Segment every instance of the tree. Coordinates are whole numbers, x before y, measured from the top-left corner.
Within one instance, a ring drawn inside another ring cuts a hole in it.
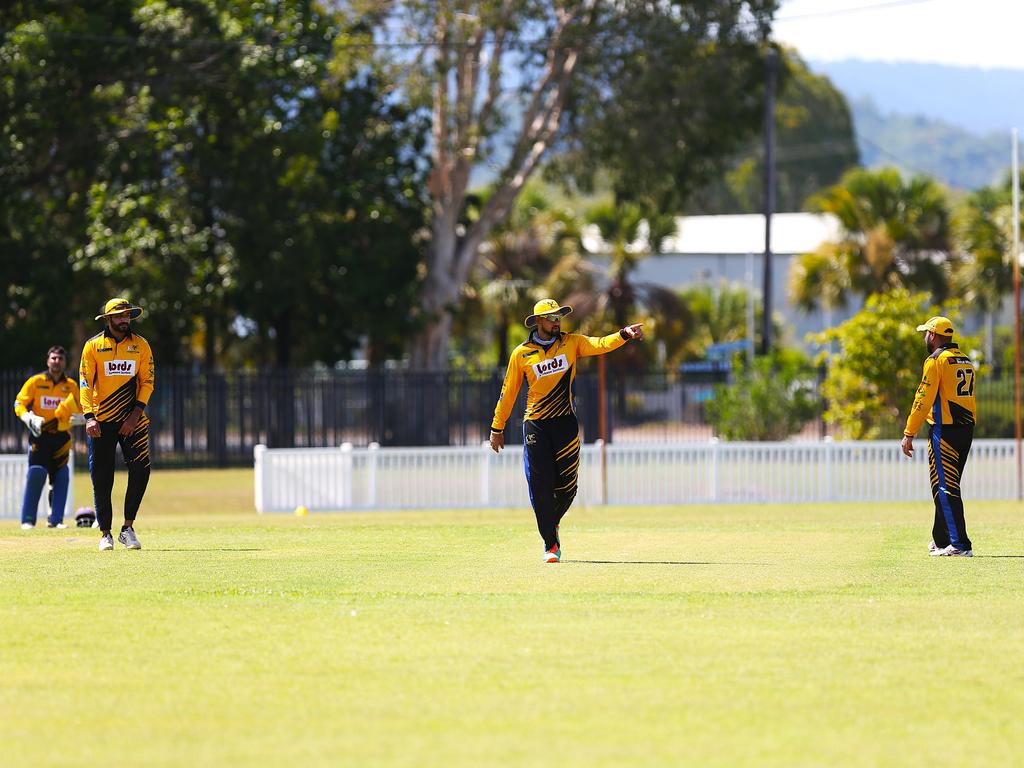
[[[957,260],[951,248],[949,212],[944,191],[932,180],[922,177],[904,181],[897,170],[889,168],[877,171],[856,169],[845,174],[841,182],[812,199],[811,204],[815,210],[836,215],[843,230],[840,241],[824,243],[815,251],[797,258],[790,274],[790,292],[796,304],[807,309],[844,306],[851,291],[869,296],[898,288],[928,290],[939,303],[949,295],[951,275]]]
[[[429,103],[432,115],[431,238],[424,267],[421,303],[423,329],[410,348],[415,368],[445,368],[452,313],[476,263],[482,242],[508,213],[517,195],[555,145],[587,147],[587,156],[576,151],[573,166],[585,177],[595,162],[612,169],[624,193],[669,199],[669,190],[686,190],[756,125],[761,76],[760,53],[775,0],[707,0],[654,4],[632,1],[615,4],[596,0],[563,0],[550,4],[492,0],[432,2],[383,3],[403,20],[392,25],[419,36],[428,29],[434,40],[402,65],[408,71],[404,91]],[[473,171],[493,162],[498,168],[493,192],[473,221],[465,216]]]
[[[779,91],[775,109],[776,159],[775,207],[777,211],[801,211],[809,197],[838,182],[842,174],[858,164],[858,150],[850,109],[844,96],[825,76],[813,74],[795,51],[785,48],[782,52]],[[764,154],[763,139],[759,137],[749,141],[729,160],[727,172],[695,192],[688,208],[689,213],[759,213],[763,211],[764,181]]]
[[[928,353],[923,342],[923,335],[914,328],[927,317],[941,314],[950,318],[960,328],[959,302],[951,301],[944,306],[934,306],[926,294],[912,294],[900,287],[889,292],[870,295],[863,309],[841,325],[815,336],[816,342],[823,345],[835,342],[838,351],[822,353],[829,369],[821,391],[829,405],[824,418],[834,426],[839,437],[858,439],[893,438],[900,436],[921,375],[923,362]],[[957,342],[968,351],[974,340],[961,338]]]
[[[581,249],[579,224],[571,212],[553,205],[538,188],[528,188],[517,200],[507,221],[495,229],[481,247],[481,260],[478,279],[480,296],[490,316],[497,318],[494,327],[497,366],[503,366],[508,359],[510,328],[522,328],[521,319],[530,313],[534,302],[547,296],[545,285],[553,273],[563,273],[569,260],[574,263]]]
[[[136,49],[115,42],[119,39],[132,39],[137,31],[132,2],[109,0],[91,4],[88,13],[74,4],[24,2],[4,5],[0,11],[0,199],[0,273],[6,285],[0,317],[0,338],[9,364],[39,363],[40,351],[57,342],[67,346],[72,357],[92,328],[90,319],[115,287],[91,273],[75,273],[67,257],[85,241],[87,195],[98,174],[103,148],[119,136],[116,116],[129,83],[138,83],[146,74],[146,60]]]
[[[775,349],[768,355],[757,357],[749,367],[741,355],[736,355],[734,378],[730,384],[716,386],[714,398],[706,404],[707,416],[717,435],[728,440],[783,440],[800,431],[818,412],[819,402],[814,391],[816,373],[810,360],[799,350]]]
[[[669,358],[672,363],[703,358],[709,345],[749,340],[748,323],[749,304],[753,299],[754,339],[750,342],[757,348],[763,305],[761,301],[752,297],[748,288],[741,284],[729,283],[723,280],[717,285],[704,283],[688,287],[680,292],[682,303],[687,307],[690,319],[689,333],[678,338],[666,339],[677,352]],[[778,338],[782,333],[782,324],[777,317],[773,317],[773,335]]]
[[[954,276],[955,289],[966,305],[972,307],[985,317],[985,360],[993,363],[993,322],[1004,298],[1013,290],[1012,249],[1012,204],[1011,183],[1008,179],[1001,187],[985,187],[970,194],[956,210],[953,217],[954,239],[962,255]]]
[[[127,293],[150,309],[146,322],[157,359],[165,363],[190,361],[197,340],[208,369],[224,359],[241,330],[259,343],[246,345],[251,362],[285,365],[342,359],[366,336],[375,360],[396,353],[408,337],[424,223],[424,121],[399,103],[374,62],[338,43],[367,26],[365,19],[348,19],[312,0],[285,0],[269,6],[237,0],[199,0],[183,5],[126,0],[82,7],[21,2],[3,13],[0,59],[11,64],[1,81],[0,128],[10,141],[0,142],[0,247],[16,259],[0,332],[27,349],[61,340],[74,320],[83,338],[86,320],[109,295]]]

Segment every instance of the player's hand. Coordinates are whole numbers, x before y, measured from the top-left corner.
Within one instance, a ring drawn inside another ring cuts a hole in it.
[[[44,418],[31,412],[27,412],[20,417],[30,432],[35,437],[39,437],[41,433]]]
[[[644,338],[643,323],[639,323],[623,327],[623,333],[631,340],[640,340]]]
[[[134,431],[136,427],[142,412],[139,408],[135,408],[125,420],[119,430],[117,434],[124,436],[130,435]]]
[[[491,449],[496,453],[500,453],[500,452],[504,446],[504,432],[497,432],[491,431],[489,440]]]
[[[902,440],[900,446],[904,455],[908,457],[912,457],[914,452],[913,443],[913,437],[905,435]]]
[[[99,422],[94,418],[86,420],[85,425],[86,434],[90,437],[94,438],[98,438],[101,436],[102,432]]]

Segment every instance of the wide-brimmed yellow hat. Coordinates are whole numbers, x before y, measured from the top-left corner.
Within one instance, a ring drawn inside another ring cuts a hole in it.
[[[952,336],[954,333],[954,328],[952,323],[948,318],[940,316],[936,316],[928,319],[924,324],[917,326],[916,330],[920,332],[927,331],[943,336]]]
[[[531,328],[535,327],[538,316],[555,315],[564,316],[572,312],[572,308],[568,306],[560,306],[556,300],[552,299],[543,299],[535,304],[532,314],[526,318],[524,322],[527,328]]]
[[[126,311],[129,312],[129,319],[134,320],[141,316],[144,310],[140,307],[132,305],[127,299],[118,297],[108,300],[104,306],[102,313],[96,316],[94,320],[100,320],[112,315],[121,313]]]

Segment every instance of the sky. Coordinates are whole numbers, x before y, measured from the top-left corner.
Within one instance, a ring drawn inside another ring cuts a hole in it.
[[[782,0],[773,31],[776,39],[797,49],[805,60],[833,61],[853,58],[871,61],[908,61],[991,68],[1024,69],[1024,47],[1020,42],[1024,27],[1024,0]]]

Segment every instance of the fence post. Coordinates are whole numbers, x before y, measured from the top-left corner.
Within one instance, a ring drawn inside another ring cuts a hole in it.
[[[490,486],[490,475],[491,453],[489,441],[483,441],[482,446],[480,469],[480,494],[481,506],[487,507],[491,505]]]
[[[380,444],[376,442],[372,442],[368,444],[367,463],[366,502],[368,508],[373,509],[377,507],[377,462],[380,448]]]
[[[825,470],[824,474],[825,478],[824,501],[833,501],[835,493],[834,480],[834,442],[831,436],[825,436],[823,440],[824,446]]]
[[[265,467],[265,454],[268,446],[262,444],[258,444],[254,446],[254,471],[255,493],[255,504],[257,512],[263,514],[266,510],[264,495],[265,486],[263,474]]]
[[[343,508],[347,509],[353,507],[353,490],[354,474],[353,445],[348,442],[344,442],[340,447],[342,454],[342,492],[340,501]]]
[[[719,449],[719,440],[716,436],[709,439],[710,450],[709,465],[709,501],[714,502],[718,501],[718,471]]]

